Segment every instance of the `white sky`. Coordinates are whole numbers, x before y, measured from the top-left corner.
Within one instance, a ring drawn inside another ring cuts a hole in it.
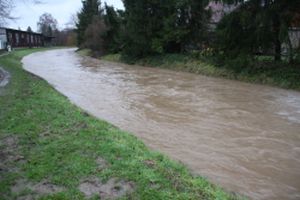
[[[39,18],[43,13],[47,12],[51,14],[56,20],[57,18],[58,24],[60,29],[64,28],[66,24],[70,21],[71,15],[77,13],[81,9],[82,5],[81,0],[43,0],[44,3],[35,5],[29,1],[21,0],[15,0],[15,7],[13,11],[13,16],[19,17],[16,21],[11,21],[5,26],[11,28],[18,29],[19,27],[23,30],[26,30],[29,25],[33,31],[37,31],[37,22]],[[105,1],[108,5],[112,5],[118,9],[124,9],[123,5],[122,0],[101,0],[103,6]]]

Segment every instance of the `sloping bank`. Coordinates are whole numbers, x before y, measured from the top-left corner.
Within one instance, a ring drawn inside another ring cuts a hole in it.
[[[139,140],[135,137],[114,127],[106,122],[95,119],[73,105],[63,96],[58,93],[44,81],[24,71],[21,66],[20,60],[24,56],[38,50],[21,50],[0,58],[0,65],[11,74],[11,82],[4,88],[0,88],[5,91],[0,99],[0,150],[1,154],[0,177],[0,199],[16,199],[20,198],[37,199],[77,199],[98,198],[148,199],[238,199],[235,195],[227,193],[200,177],[193,177],[186,167],[169,159],[160,153],[151,151]]]
[[[300,66],[295,64],[291,65],[287,63],[274,63],[267,61],[257,61],[250,66],[243,66],[243,62],[233,63],[229,66],[218,67],[212,64],[205,62],[190,55],[180,54],[167,54],[163,55],[151,56],[131,62],[133,64],[145,66],[156,67],[180,71],[189,72],[208,76],[219,77],[236,80],[253,83],[275,86],[287,89],[292,89],[300,91]],[[114,62],[119,62],[126,63],[129,61],[124,61],[119,54],[110,54],[105,56],[101,57],[101,59]],[[90,51],[85,49],[78,52],[82,55],[91,55]],[[261,59],[266,59],[262,57]]]

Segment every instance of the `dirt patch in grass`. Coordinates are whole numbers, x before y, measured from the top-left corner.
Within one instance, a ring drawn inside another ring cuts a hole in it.
[[[18,137],[14,136],[7,136],[0,139],[0,156],[1,160],[0,167],[0,174],[2,178],[4,174],[11,172],[19,172],[17,165],[19,163],[26,163],[25,157],[20,154],[19,144],[18,146],[19,141]],[[57,193],[63,191],[63,188],[50,183],[49,181],[43,181],[36,184],[28,181],[25,179],[21,179],[16,181],[14,185],[10,188],[13,193],[18,194],[18,200],[35,199],[40,196],[44,195]]]
[[[7,172],[17,171],[16,164],[19,163],[25,163],[26,161],[22,155],[17,151],[19,151],[18,144],[18,138],[15,136],[6,136],[8,137],[1,138],[0,141],[0,156],[1,160],[0,167],[0,172],[6,173]]]
[[[10,78],[10,74],[6,71],[0,67],[0,87],[2,87],[6,86],[9,82]]]
[[[153,160],[148,160],[144,161],[144,164],[149,167],[153,168],[156,164],[157,163]]]
[[[79,186],[79,190],[88,198],[90,198],[96,195],[97,195],[102,199],[116,199],[124,196],[133,192],[134,190],[134,183],[129,181],[121,180],[115,178],[109,179],[106,183],[102,183],[98,178],[93,177],[82,182]]]
[[[101,171],[108,167],[109,165],[106,160],[101,157],[97,157],[96,161],[97,167],[97,171]]]
[[[65,189],[62,187],[60,187],[53,184],[46,180],[44,181],[38,182],[40,183],[35,184],[26,180],[27,179],[20,179],[11,187],[11,191],[14,193],[19,195],[20,197],[20,199],[35,199],[40,196],[58,193],[63,191]],[[32,193],[28,194],[28,192],[26,195],[26,191],[30,191]]]

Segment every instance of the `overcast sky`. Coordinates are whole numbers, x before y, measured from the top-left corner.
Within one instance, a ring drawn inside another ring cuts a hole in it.
[[[34,5],[30,3],[27,3],[23,0],[15,0],[15,7],[12,15],[18,17],[18,19],[14,21],[9,22],[7,26],[13,28],[18,29],[19,27],[23,30],[26,30],[29,25],[35,32],[37,29],[37,22],[39,18],[42,14],[46,12],[51,13],[54,18],[57,19],[60,29],[64,28],[66,24],[70,21],[71,15],[79,11],[82,6],[81,0],[43,0],[43,4]],[[105,2],[109,5],[113,5],[114,7],[119,9],[123,9],[123,4],[121,0],[109,0],[103,1],[100,2]]]

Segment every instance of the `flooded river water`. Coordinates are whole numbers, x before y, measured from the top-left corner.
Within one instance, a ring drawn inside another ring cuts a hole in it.
[[[152,68],[125,65],[81,57],[75,54],[73,49],[66,49],[36,53],[28,56],[23,59],[25,69],[45,79],[74,103],[99,118],[104,119],[123,129],[131,132],[144,141],[148,146],[184,163],[195,173],[206,177],[214,183],[219,185],[229,191],[233,191],[253,199],[300,199],[300,93],[292,91],[222,79],[213,78],[192,74]]]

